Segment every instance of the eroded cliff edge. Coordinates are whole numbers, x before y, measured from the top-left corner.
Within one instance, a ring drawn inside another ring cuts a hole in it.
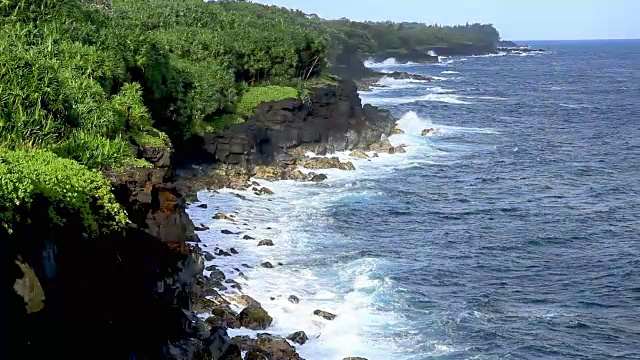
[[[6,358],[49,358],[53,357],[115,359],[240,359],[240,350],[228,337],[224,326],[212,325],[197,318],[196,311],[212,305],[206,297],[215,296],[215,291],[209,287],[210,279],[203,276],[202,250],[198,246],[193,224],[185,213],[187,195],[193,196],[197,190],[227,186],[245,188],[251,176],[281,179],[312,180],[296,170],[296,165],[305,161],[316,161],[305,156],[307,150],[322,154],[345,150],[403,151],[392,147],[383,139],[393,131],[395,121],[389,112],[368,105],[362,106],[354,82],[341,80],[337,85],[329,85],[313,89],[307,100],[288,100],[261,104],[245,123],[233,125],[219,133],[192,139],[188,145],[173,149],[139,149],[155,165],[155,169],[133,169],[120,173],[106,174],[112,183],[114,195],[127,212],[131,224],[123,231],[92,238],[82,232],[81,218],[76,214],[65,214],[65,226],[50,224],[45,201],[36,202],[28,223],[0,235],[5,243],[5,286],[8,302],[3,312],[9,327],[5,346]]]

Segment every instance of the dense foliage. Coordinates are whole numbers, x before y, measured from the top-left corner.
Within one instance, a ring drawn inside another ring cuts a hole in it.
[[[453,46],[461,44],[473,44],[479,46],[484,46],[490,49],[496,45],[500,38],[499,33],[491,24],[468,24],[460,26],[450,26],[428,25],[419,23],[369,22],[357,22],[346,19],[328,21],[329,26],[343,34],[349,45],[357,48],[368,55],[393,50],[407,51],[425,49],[441,46]]]
[[[295,97],[308,101],[309,87],[336,83],[335,79],[325,73],[331,58],[344,47],[356,48],[366,53],[388,50],[419,49],[426,46],[459,43],[493,44],[499,37],[493,26],[476,24],[458,27],[427,26],[420,24],[365,23],[342,20],[327,21],[301,12],[243,1],[163,0],[2,0],[0,4],[0,205],[2,225],[9,227],[36,196],[43,196],[61,209],[82,214],[89,234],[123,222],[123,215],[108,195],[108,186],[95,170],[111,170],[130,165],[151,166],[137,157],[139,146],[168,147],[171,143],[184,141],[195,134],[219,131],[227,125],[243,121],[260,102]],[[55,216],[59,211],[51,210],[52,220],[63,221]]]
[[[75,215],[82,219],[85,233],[89,235],[96,235],[103,231],[114,229],[126,224],[127,218],[112,194],[109,182],[97,170],[90,170],[74,161],[61,158],[45,150],[28,150],[14,151],[0,149],[0,225],[10,232],[13,224],[30,221],[27,217],[36,198],[40,197],[50,205],[48,212],[51,222],[63,225],[65,221],[65,216]]]

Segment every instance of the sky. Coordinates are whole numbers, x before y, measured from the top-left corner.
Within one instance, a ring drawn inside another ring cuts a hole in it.
[[[640,39],[640,0],[253,0],[260,3],[283,6],[301,10],[307,13],[314,13],[324,18],[333,19],[344,17],[354,20],[393,21],[411,21],[451,25],[477,22],[494,24],[504,40],[571,40],[594,39]]]

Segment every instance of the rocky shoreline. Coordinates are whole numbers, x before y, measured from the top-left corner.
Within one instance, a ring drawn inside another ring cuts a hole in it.
[[[249,190],[267,197],[272,191],[250,179],[313,181],[320,182],[327,178],[321,171],[331,168],[354,170],[353,164],[330,157],[306,156],[310,152],[321,156],[339,151],[351,151],[354,157],[374,156],[378,153],[404,152],[404,148],[392,146],[386,138],[395,132],[395,120],[389,112],[369,105],[362,106],[355,83],[347,80],[338,85],[314,88],[309,104],[295,99],[262,104],[245,123],[233,125],[219,133],[192,139],[187,146],[172,148],[142,148],[139,152],[156,166],[152,169],[132,169],[123,173],[104,174],[112,181],[114,195],[126,210],[131,223],[125,231],[95,240],[85,238],[71,213],[64,227],[46,222],[47,217],[37,218],[17,230],[10,236],[35,240],[30,242],[10,241],[11,246],[6,253],[10,265],[6,286],[10,290],[7,316],[12,328],[6,349],[10,358],[35,358],[60,354],[72,359],[86,353],[98,358],[122,359],[226,359],[284,359],[300,359],[293,344],[305,343],[306,333],[294,333],[286,339],[263,333],[256,338],[230,338],[226,328],[242,327],[265,331],[273,319],[248,295],[235,300],[247,305],[238,313],[233,312],[218,289],[239,287],[214,267],[205,268],[205,260],[218,256],[233,256],[233,249],[201,249],[198,233],[207,229],[203,226],[195,226],[185,211],[190,203],[197,204],[197,191],[227,188]],[[89,313],[92,331],[64,324]],[[95,355],[95,339],[110,345]],[[298,170],[298,165],[313,169],[318,173],[304,174]],[[233,214],[216,214],[223,221],[233,221]],[[326,320],[334,315],[318,309],[317,315]],[[197,314],[210,314],[204,321]],[[18,284],[27,284],[28,291],[23,289]],[[265,241],[261,246],[273,245]]]

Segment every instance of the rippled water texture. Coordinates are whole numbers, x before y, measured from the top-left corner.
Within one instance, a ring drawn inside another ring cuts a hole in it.
[[[552,52],[546,54],[443,59],[439,65],[376,65],[377,69],[405,71],[439,77],[435,83],[384,80],[386,87],[362,95],[364,101],[393,110],[406,134],[392,136],[392,143],[409,145],[407,154],[356,161],[357,172],[331,171],[327,183],[301,185],[288,182],[266,184],[277,192],[270,201],[250,195],[244,202],[228,193],[200,195],[210,208],[189,210],[194,218],[214,228],[202,237],[207,245],[237,248],[241,254],[225,260],[216,259],[233,277],[240,262],[254,265],[262,261],[283,262],[274,269],[243,269],[245,292],[259,299],[276,320],[269,331],[283,335],[300,329],[318,337],[297,350],[308,359],[337,359],[343,356],[362,356],[375,359],[550,359],[555,358],[640,359],[640,41],[618,42],[538,43]],[[230,224],[210,219],[214,211],[239,211],[240,230],[257,238],[274,238],[274,248],[258,248],[255,243],[219,234],[221,229],[235,229]],[[310,314],[317,308],[335,312],[339,317],[331,323]],[[298,306],[285,301],[290,293],[303,299]],[[435,136],[420,137],[423,128],[436,128]]]

